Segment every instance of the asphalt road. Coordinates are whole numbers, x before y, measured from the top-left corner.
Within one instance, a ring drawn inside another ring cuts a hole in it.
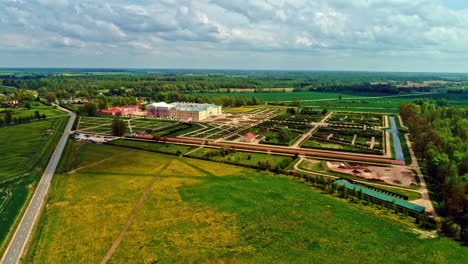
[[[0,262],[2,264],[14,264],[19,263],[23,252],[31,235],[32,230],[39,218],[39,214],[42,207],[53,176],[65,146],[73,124],[76,118],[76,114],[66,109],[60,107],[58,108],[69,113],[70,118],[63,134],[53,154],[50,159],[47,167],[44,172],[37,188],[13,236],[4,255]]]

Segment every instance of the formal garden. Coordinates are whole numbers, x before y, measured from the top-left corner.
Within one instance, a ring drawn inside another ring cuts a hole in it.
[[[327,125],[318,128],[307,140],[302,143],[301,147],[328,150],[333,150],[380,155],[384,153],[384,131],[380,129],[384,124],[382,115],[372,114],[350,113],[339,112],[333,114],[329,119]]]
[[[327,121],[331,124],[342,125],[346,126],[347,125],[354,126],[379,127],[383,126],[383,118],[384,116],[380,114],[364,113],[339,112],[335,112]]]

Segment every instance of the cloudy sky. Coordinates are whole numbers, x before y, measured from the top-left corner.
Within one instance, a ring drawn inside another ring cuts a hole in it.
[[[320,70],[424,71],[459,72],[468,72],[468,0],[91,0],[0,0],[0,67],[102,67],[125,68],[174,68]]]

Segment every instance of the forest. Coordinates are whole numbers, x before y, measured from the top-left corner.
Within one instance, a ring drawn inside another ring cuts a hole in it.
[[[443,230],[446,234],[468,243],[468,128],[468,107],[447,107],[443,100],[432,102],[427,99],[416,99],[413,103],[405,102],[400,105],[400,112],[405,124],[409,127],[414,147],[415,153],[420,161],[420,164],[425,171],[428,179],[431,192],[431,197],[440,214],[444,217]]]
[[[138,71],[133,75],[126,75],[126,71],[119,75],[94,75],[79,71],[77,75],[69,76],[64,73],[20,75],[0,75],[4,85],[20,88],[36,90],[43,88],[58,92],[59,98],[68,98],[72,91],[81,90],[81,96],[92,96],[92,91],[98,91],[111,95],[121,95],[125,92],[137,97],[150,97],[159,92],[177,91],[183,93],[228,92],[232,89],[252,89],[256,92],[262,92],[268,88],[292,88],[296,91],[332,91],[375,92],[393,94],[401,92],[408,92],[407,88],[395,86],[407,84],[408,82],[419,83],[426,81],[444,81],[450,83],[432,83],[427,89],[434,87],[441,87],[451,89],[463,88],[468,80],[468,76],[461,74],[384,73],[362,72],[326,72],[250,71],[225,71],[167,70],[157,74]]]

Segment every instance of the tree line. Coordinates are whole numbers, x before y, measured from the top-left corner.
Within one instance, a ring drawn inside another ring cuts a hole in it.
[[[313,176],[303,173],[296,173],[295,177],[310,184],[314,187],[322,190],[331,195],[339,197],[351,202],[361,204],[368,206],[372,206],[380,210],[386,210],[392,213],[399,214],[406,218],[410,216],[414,217],[415,223],[424,228],[431,229],[436,227],[436,223],[425,214],[415,212],[403,207],[399,207],[394,201],[390,202],[384,201],[372,196],[365,195],[361,189],[357,190],[357,188],[349,189],[345,186],[336,184],[334,181],[327,179],[322,176]]]
[[[427,99],[416,99],[413,103],[405,102],[400,105],[400,113],[405,123],[409,128],[416,156],[420,160],[420,164],[428,178],[429,186],[432,192],[431,198],[436,201],[436,207],[443,218],[443,231],[448,235],[468,243],[468,135],[468,107],[449,107],[442,101],[431,102]]]
[[[403,90],[394,85],[405,83],[409,81],[420,82],[431,80],[462,80],[466,82],[468,78],[448,76],[430,75],[420,75],[373,73],[354,73],[320,72],[248,72],[241,74],[232,73],[218,74],[185,74],[181,73],[165,74],[155,74],[99,76],[88,75],[78,76],[42,75],[17,77],[19,76],[1,76],[4,85],[24,89],[37,90],[45,96],[48,91],[48,96],[54,95],[59,99],[67,99],[74,96],[88,98],[94,97],[100,94],[120,96],[151,97],[156,93],[174,91],[184,93],[205,93],[228,92],[232,89],[253,89],[261,92],[265,88],[294,88],[294,91],[331,91],[376,92],[394,94]],[[450,83],[436,85],[445,87],[463,87],[464,83]],[[379,84],[370,84],[373,82],[384,82]]]
[[[15,116],[12,110],[6,110],[2,112],[4,112],[4,116],[2,119],[0,116],[0,125],[8,125],[26,123],[35,120],[45,119],[47,115],[43,114],[42,113],[41,115],[39,111],[35,111],[34,114],[29,115],[25,115]]]

